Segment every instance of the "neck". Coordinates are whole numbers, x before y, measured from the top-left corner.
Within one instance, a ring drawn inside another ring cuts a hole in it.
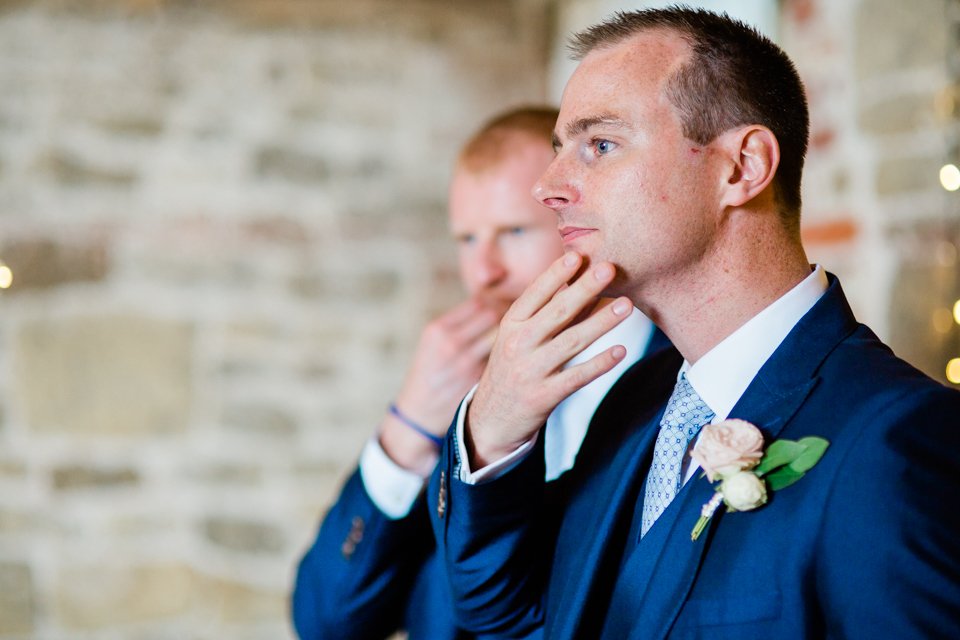
[[[733,228],[696,265],[655,283],[634,297],[635,303],[664,331],[687,361],[694,363],[728,336],[799,283],[810,274],[810,266],[799,240],[787,237],[777,224],[776,234],[769,233],[770,229]]]

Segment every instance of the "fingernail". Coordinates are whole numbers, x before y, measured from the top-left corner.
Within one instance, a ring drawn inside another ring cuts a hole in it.
[[[619,346],[614,347],[611,353],[615,359],[620,360],[626,356],[626,350],[623,346],[617,345]]]
[[[612,275],[612,266],[608,264],[602,264],[597,266],[594,270],[594,275],[596,279],[601,280],[608,278]]]
[[[578,258],[578,255],[574,253],[567,253],[564,259],[563,264],[568,267],[574,266],[577,262]]]
[[[619,300],[614,303],[613,308],[613,312],[617,315],[624,315],[633,307],[628,301],[624,300]]]

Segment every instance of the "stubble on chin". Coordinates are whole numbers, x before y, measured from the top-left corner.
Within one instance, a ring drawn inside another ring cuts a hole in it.
[[[477,298],[482,307],[495,312],[498,316],[502,316],[512,304],[514,298],[494,293],[479,293]]]

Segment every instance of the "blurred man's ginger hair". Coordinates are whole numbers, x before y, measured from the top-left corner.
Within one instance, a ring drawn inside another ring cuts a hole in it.
[[[456,166],[473,173],[478,173],[498,165],[505,159],[515,154],[514,142],[519,138],[524,138],[542,142],[552,147],[553,132],[558,116],[558,109],[551,107],[529,106],[512,109],[497,116],[489,121],[466,142],[458,158]]]

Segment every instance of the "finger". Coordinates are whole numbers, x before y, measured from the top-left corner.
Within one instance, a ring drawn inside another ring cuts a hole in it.
[[[453,328],[472,318],[483,308],[480,302],[474,298],[470,298],[454,307],[437,318],[437,322],[446,327]]]
[[[580,321],[569,326],[552,339],[547,348],[551,351],[550,359],[556,362],[565,363],[588,347],[632,314],[633,308],[631,301],[625,297],[621,297]]]
[[[587,361],[571,367],[558,373],[553,379],[557,394],[565,398],[577,391],[611,370],[626,357],[626,349],[621,345],[616,345],[595,356]]]
[[[499,324],[500,315],[496,312],[489,309],[481,309],[460,325],[454,329],[454,333],[459,342],[463,344],[469,344],[493,329]]]
[[[513,304],[506,315],[513,320],[525,320],[531,317],[553,298],[553,296],[573,278],[582,263],[582,257],[577,253],[569,252],[557,260],[527,288]]]
[[[558,292],[542,309],[538,314],[545,321],[537,327],[542,333],[539,339],[548,339],[558,335],[573,323],[584,310],[595,303],[615,276],[616,271],[613,265],[607,262],[601,262],[586,270],[568,286]]]
[[[491,352],[496,339],[497,333],[496,326],[493,329],[479,336],[467,349],[467,353],[474,361],[481,361],[487,359]]]

